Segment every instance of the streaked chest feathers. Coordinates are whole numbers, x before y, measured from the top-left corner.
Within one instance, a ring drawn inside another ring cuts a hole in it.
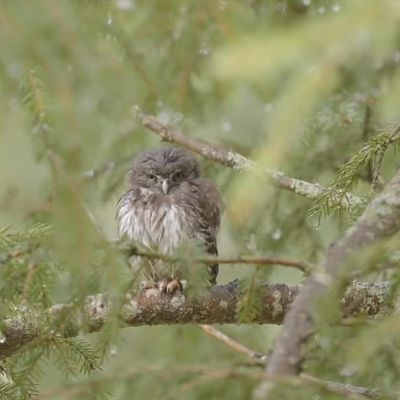
[[[119,236],[125,235],[138,244],[149,250],[159,252],[163,254],[171,255],[184,240],[195,237],[193,228],[189,222],[188,216],[183,208],[179,205],[173,202],[173,198],[156,194],[141,187],[136,193],[132,190],[126,193],[121,199],[118,208],[117,213]]]

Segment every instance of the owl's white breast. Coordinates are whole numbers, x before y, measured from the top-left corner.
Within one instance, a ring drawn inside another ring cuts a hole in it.
[[[188,237],[187,220],[184,210],[166,199],[165,201],[141,201],[152,195],[142,189],[141,199],[135,198],[129,192],[121,199],[117,213],[119,236],[125,235],[132,240],[148,249],[169,255],[173,253],[180,243]]]

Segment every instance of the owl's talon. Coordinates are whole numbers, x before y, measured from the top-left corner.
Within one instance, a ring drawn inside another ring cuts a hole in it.
[[[142,281],[139,286],[140,288],[140,290],[154,289],[155,287],[155,283],[150,281]]]
[[[183,286],[181,282],[178,278],[175,278],[167,284],[166,288],[166,292],[169,294],[173,294],[174,292],[178,290],[182,292],[183,290]]]
[[[157,283],[157,286],[160,293],[165,293],[168,291],[167,287],[168,289],[168,284],[166,280],[162,280]]]

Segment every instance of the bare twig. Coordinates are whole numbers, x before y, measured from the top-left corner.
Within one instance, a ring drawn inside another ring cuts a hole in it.
[[[313,384],[325,390],[329,393],[333,393],[344,396],[350,399],[366,399],[364,398],[378,399],[382,397],[382,394],[376,389],[367,388],[338,382],[323,380],[315,377],[308,374],[300,374],[300,378],[305,381]],[[397,396],[394,393],[393,396]]]
[[[180,145],[209,159],[218,162],[223,165],[241,171],[259,171],[261,175],[268,178],[274,184],[278,187],[298,194],[309,199],[313,200],[321,196],[327,189],[317,183],[311,183],[290,177],[285,175],[280,171],[262,169],[260,172],[256,163],[240,154],[230,150],[226,150],[202,141],[187,137],[178,130],[157,120],[154,116],[142,112],[138,106],[134,106],[136,115],[144,126],[156,133],[162,140]],[[361,199],[349,193],[340,197],[343,206],[347,208],[351,205],[361,204]]]
[[[283,329],[278,337],[275,347],[269,359],[266,371],[266,381],[260,385],[253,398],[267,399],[271,389],[271,385],[268,378],[272,376],[283,375],[294,375],[298,372],[304,359],[304,346],[314,331],[314,327],[312,313],[313,307],[323,293],[327,291],[328,286],[332,286],[352,270],[345,262],[352,253],[383,238],[393,236],[400,228],[400,170],[396,175],[381,194],[374,199],[354,225],[348,230],[342,239],[330,247],[327,253],[325,263],[325,273],[315,273],[307,279],[301,292],[291,307],[285,318]]]
[[[113,171],[120,166],[125,164],[132,160],[131,156],[127,157],[125,157],[120,159],[116,161],[110,161],[96,168],[91,169],[84,172],[82,176],[86,180],[93,180],[102,175],[106,173],[109,173]]]
[[[315,269],[316,267],[306,262],[299,260],[284,257],[266,256],[243,256],[224,258],[226,257],[215,257],[209,256],[190,259],[183,257],[170,256],[162,254],[150,252],[141,251],[135,248],[130,248],[128,251],[129,255],[137,256],[152,259],[157,259],[170,262],[184,261],[209,265],[216,264],[241,264],[264,265],[279,265],[298,269],[305,273],[309,273]]]
[[[231,348],[240,353],[247,355],[249,358],[264,362],[266,358],[266,355],[255,351],[234,340],[224,333],[209,325],[200,325],[200,328],[209,335],[224,343],[227,346]]]
[[[362,138],[365,143],[366,141],[367,143],[370,130],[371,112],[371,107],[367,100],[367,102],[366,103],[362,133]],[[370,160],[367,165],[367,173],[366,180],[371,183],[373,179],[373,176],[372,163]]]
[[[31,289],[33,277],[37,269],[37,264],[33,262],[29,262],[27,270],[27,274],[25,278],[22,296],[22,303],[26,303],[28,299],[29,290]]]
[[[385,146],[385,148],[380,151],[377,155],[375,163],[375,166],[373,171],[370,192],[369,196],[371,197],[376,193],[378,185],[382,182],[382,179],[380,175],[380,171],[384,156],[387,146]]]

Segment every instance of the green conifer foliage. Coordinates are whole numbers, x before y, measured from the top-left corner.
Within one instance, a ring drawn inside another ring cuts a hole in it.
[[[280,256],[298,260],[319,269],[327,250],[363,212],[399,168],[400,120],[400,3],[396,0],[161,0],[1,0],[0,9],[0,400],[115,399],[248,399],[264,375],[263,356],[272,350],[279,326],[253,324],[265,307],[261,282],[299,284],[306,275],[299,270],[277,265],[220,265],[219,283],[240,279],[236,309],[238,324],[216,327],[256,353],[249,358],[207,335],[196,324],[128,327],[120,320],[139,283],[127,268],[124,244],[116,243],[115,204],[126,187],[126,173],[131,159],[141,150],[160,145],[159,137],[144,127],[133,111],[136,106],[189,136],[238,153],[256,162],[256,169],[242,172],[202,158],[204,174],[218,183],[227,206],[218,239],[221,258]],[[370,319],[367,312],[342,318],[340,301],[345,285],[355,278],[363,282],[388,281],[391,301],[396,304],[400,280],[397,236],[367,249],[348,262],[348,271],[315,308],[316,333],[306,346],[305,376],[278,379],[274,399],[332,399],[364,397],[322,383],[330,380],[375,389],[385,398],[397,398],[400,388],[398,317],[395,313]],[[259,170],[281,170],[285,175],[320,185],[324,190],[315,199],[278,187]],[[88,321],[88,301],[98,294],[107,320]],[[188,251],[177,255],[181,262],[195,263]],[[204,291],[193,290],[194,298]],[[349,192],[358,200],[349,200]]]

